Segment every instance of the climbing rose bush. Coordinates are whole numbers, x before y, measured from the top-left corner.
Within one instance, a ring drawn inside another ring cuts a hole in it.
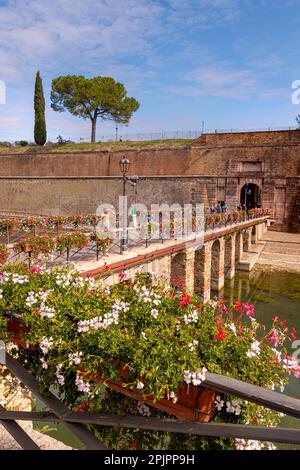
[[[218,300],[203,304],[197,297],[169,286],[166,281],[149,274],[139,274],[133,281],[122,274],[118,284],[106,288],[92,278],[83,277],[69,267],[48,269],[36,266],[29,269],[23,264],[3,266],[0,275],[0,322],[2,339],[14,340],[13,335],[6,330],[7,318],[12,316],[20,319],[27,327],[26,339],[29,345],[39,345],[36,351],[26,350],[16,346],[17,358],[37,377],[44,391],[55,384],[63,400],[74,409],[124,414],[129,413],[146,416],[169,416],[143,404],[143,394],[151,394],[154,399],[166,398],[176,404],[178,387],[184,382],[198,386],[205,385],[207,371],[225,375],[266,388],[282,390],[291,375],[299,377],[300,367],[288,354],[288,346],[293,332],[276,316],[269,332],[255,320],[254,306],[238,302],[230,306]],[[272,448],[271,444],[251,443],[247,441],[228,439],[210,439],[172,434],[89,426],[112,448],[177,449],[264,447]],[[276,426],[280,420],[279,414],[231,396],[218,395],[215,402],[218,421]],[[116,381],[123,380],[123,386],[140,391],[140,403],[105,388],[105,380]],[[120,364],[126,367],[126,384],[120,374]]]

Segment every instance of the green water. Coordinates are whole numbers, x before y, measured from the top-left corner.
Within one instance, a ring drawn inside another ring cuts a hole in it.
[[[221,294],[231,302],[239,300],[255,304],[256,318],[268,326],[272,323],[272,317],[277,315],[283,319],[287,319],[287,326],[295,326],[300,340],[300,274],[295,273],[255,271],[252,273],[238,273],[232,281],[226,281],[225,288]],[[300,379],[295,379],[292,377],[284,393],[300,399]],[[282,422],[282,426],[293,428],[300,428],[300,420],[288,417],[285,417]],[[284,449],[300,449],[300,446],[295,446],[281,445],[277,447]],[[294,352],[291,349],[290,353]]]

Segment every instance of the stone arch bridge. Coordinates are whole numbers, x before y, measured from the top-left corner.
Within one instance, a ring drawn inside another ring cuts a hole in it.
[[[121,256],[113,255],[106,258],[106,262],[102,261],[102,265],[95,267],[82,265],[81,269],[86,276],[102,277],[108,285],[118,282],[118,276],[120,272],[125,272],[128,277],[133,277],[138,272],[155,272],[165,276],[169,279],[180,279],[188,292],[195,292],[201,296],[204,301],[210,300],[211,290],[220,291],[224,288],[225,278],[234,279],[236,269],[250,271],[253,267],[264,244],[261,240],[263,236],[267,231],[270,217],[265,216],[259,218],[237,223],[226,227],[217,228],[205,231],[202,245],[194,240],[170,240],[163,245],[151,244],[146,248],[142,247]]]

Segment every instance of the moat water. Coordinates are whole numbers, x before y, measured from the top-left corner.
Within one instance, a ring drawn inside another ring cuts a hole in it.
[[[277,315],[283,319],[286,319],[289,326],[295,326],[300,340],[300,274],[280,272],[266,272],[257,270],[251,273],[237,273],[236,277],[231,281],[226,281],[225,288],[221,294],[227,299],[232,302],[239,300],[255,304],[256,318],[268,326],[272,324],[272,318]],[[82,444],[66,429],[64,425],[59,425],[49,434],[71,446],[78,448],[83,448]],[[289,383],[284,392],[288,395],[296,397],[300,399],[300,379],[291,378]],[[289,417],[284,417],[281,426],[292,428],[300,428],[300,421]],[[300,449],[300,446],[281,444],[276,446],[281,449]]]
[[[299,340],[300,338],[300,273],[294,273],[263,271],[258,270],[251,273],[238,273],[232,281],[226,281],[225,288],[223,294],[225,298],[231,301],[241,300],[255,305],[256,318],[267,326],[271,325],[273,317],[277,315],[283,319],[287,319],[287,326],[295,326]],[[300,399],[300,379],[295,379],[292,377],[284,392],[286,394]],[[284,417],[281,424],[283,427],[296,428],[300,428],[300,420],[289,417]],[[299,450],[300,446],[296,446],[283,444],[281,445],[277,444],[277,447],[283,449],[295,449]],[[290,353],[294,352],[291,349]]]

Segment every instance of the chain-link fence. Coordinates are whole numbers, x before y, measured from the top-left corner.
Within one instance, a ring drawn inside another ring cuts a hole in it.
[[[104,142],[149,141],[172,140],[194,140],[201,136],[203,133],[208,134],[240,133],[253,132],[289,131],[299,129],[295,127],[289,127],[276,127],[254,128],[234,128],[222,129],[204,128],[201,130],[184,130],[168,131],[164,130],[158,131],[150,131],[131,133],[127,133],[123,129],[115,127],[115,133],[109,134],[101,134],[100,129],[98,132],[97,142]],[[60,136],[60,143],[90,143],[90,136],[87,135],[83,137],[71,136],[65,133],[63,137]],[[14,141],[10,140],[5,142],[0,140],[0,145],[6,146],[15,145],[20,146],[30,144],[32,142],[22,141]],[[48,145],[58,143],[59,139],[48,142]]]

